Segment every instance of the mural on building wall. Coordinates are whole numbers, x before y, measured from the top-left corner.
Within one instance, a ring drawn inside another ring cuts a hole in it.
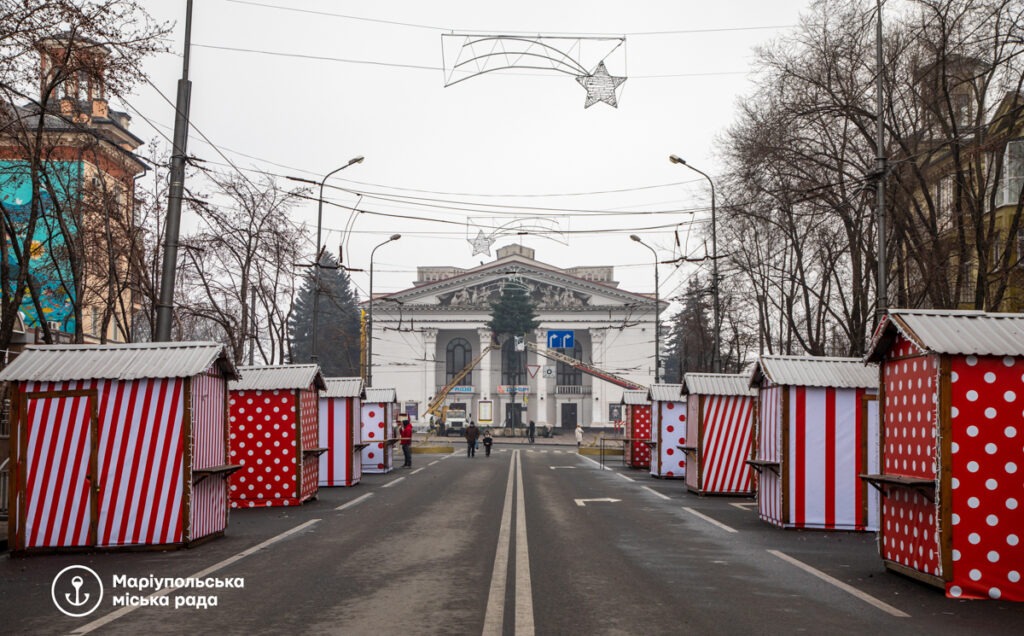
[[[25,316],[26,327],[40,326],[42,320],[60,323],[62,331],[74,332],[73,297],[72,278],[67,255],[68,247],[52,214],[53,208],[48,190],[43,189],[40,193],[44,215],[37,221],[32,237],[29,274],[39,290],[43,317],[38,316],[29,293],[25,292],[21,310]],[[27,163],[20,161],[0,161],[0,202],[15,228],[21,229],[18,247],[24,245],[24,234],[31,209],[32,188]],[[62,200],[73,201],[81,178],[81,164],[77,162],[48,162],[47,166],[57,188],[65,190],[59,194]],[[6,252],[9,265],[15,271],[20,265],[12,249],[11,240],[7,238]]]

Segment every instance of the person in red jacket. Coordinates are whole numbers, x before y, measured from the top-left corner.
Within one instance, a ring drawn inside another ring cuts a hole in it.
[[[413,428],[409,419],[406,419],[400,429],[400,443],[404,456],[405,462],[403,466],[405,468],[412,468],[411,445],[413,432]]]

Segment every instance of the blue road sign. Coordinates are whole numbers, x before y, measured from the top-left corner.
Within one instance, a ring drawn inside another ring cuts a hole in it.
[[[569,349],[574,348],[574,330],[549,330],[547,333],[547,348],[554,348]]]

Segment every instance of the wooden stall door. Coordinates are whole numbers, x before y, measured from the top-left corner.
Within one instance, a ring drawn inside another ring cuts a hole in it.
[[[22,461],[24,485],[19,501],[21,548],[69,547],[94,545],[96,538],[96,427],[96,391],[84,391],[22,393],[23,404],[19,454]]]

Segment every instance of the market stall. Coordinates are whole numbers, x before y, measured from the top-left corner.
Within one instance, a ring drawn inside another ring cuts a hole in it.
[[[688,489],[699,494],[748,495],[752,493],[754,485],[751,468],[745,461],[752,458],[753,421],[757,392],[749,387],[749,377],[741,374],[686,373],[683,382],[683,394],[687,404],[687,442],[679,448],[688,454],[686,481]]]

